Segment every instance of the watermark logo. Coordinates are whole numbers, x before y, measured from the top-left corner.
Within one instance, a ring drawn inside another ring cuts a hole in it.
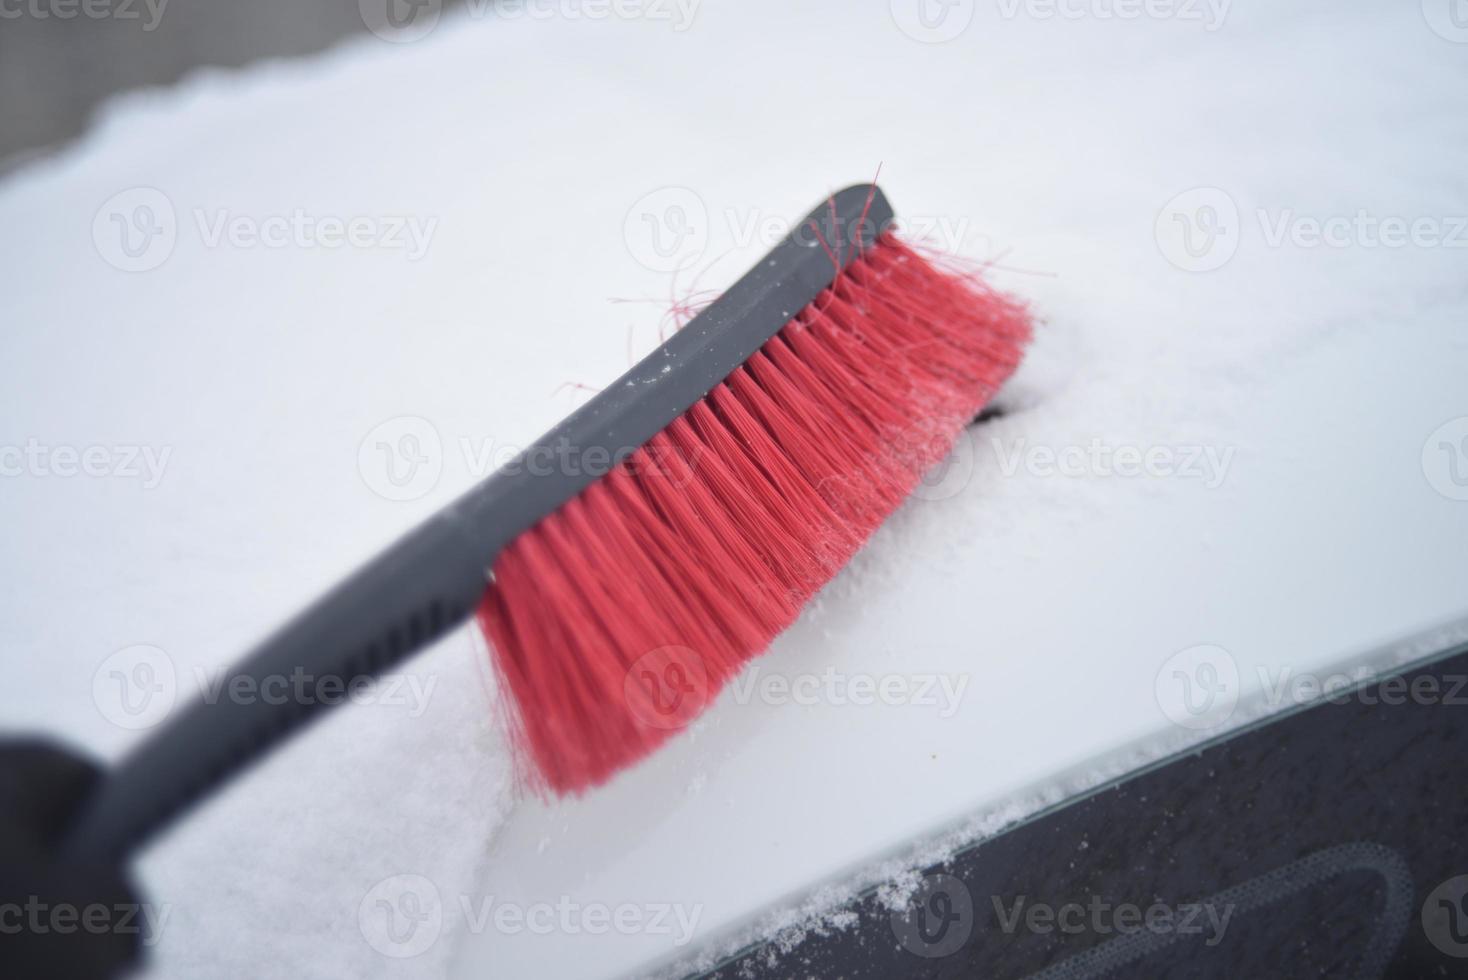
[[[1298,213],[1292,207],[1273,211],[1261,208],[1255,212],[1264,246],[1271,248],[1289,246],[1300,249],[1330,248],[1395,249],[1410,247],[1418,249],[1468,248],[1468,217],[1448,215],[1420,215],[1410,218],[1399,215],[1378,215],[1362,208],[1349,215],[1333,214],[1322,216]]]
[[[108,264],[124,272],[146,272],[161,266],[173,253],[178,237],[177,216],[171,200],[162,191],[149,187],[136,187],[115,194],[101,205],[95,214],[92,227],[92,238],[98,253]]]
[[[890,922],[893,933],[902,948],[919,957],[935,959],[952,955],[966,944],[972,933],[975,917],[972,895],[962,880],[945,873],[931,873],[924,877],[907,907],[891,912]]]
[[[906,36],[921,43],[936,44],[953,40],[965,32],[974,18],[976,4],[974,0],[891,0],[890,8],[893,21]]]
[[[1424,932],[1433,946],[1446,955],[1455,958],[1468,958],[1468,875],[1460,875],[1443,882],[1428,894],[1421,911],[1421,921]]]
[[[698,716],[708,702],[710,694],[707,670],[702,657],[688,647],[669,645],[652,651],[636,660],[624,675],[624,695],[629,709],[639,722],[651,728],[674,730],[685,727]]]
[[[632,205],[624,219],[624,239],[634,259],[653,272],[669,273],[688,268],[700,259],[708,245],[710,226],[708,210],[702,198],[687,187],[665,187],[649,192]]]
[[[1468,44],[1468,0],[1421,0],[1421,8],[1424,19],[1431,30],[1439,36],[1453,43]]]
[[[1468,675],[1422,673],[1412,676],[1382,672],[1369,664],[1330,672],[1300,671],[1289,665],[1256,664],[1253,673],[1258,682],[1257,705],[1270,711],[1322,703],[1396,707],[1402,705],[1468,707]],[[1214,645],[1202,645],[1185,649],[1168,660],[1156,676],[1157,700],[1167,718],[1179,726],[1196,730],[1208,730],[1226,722],[1233,714],[1240,698],[1241,673],[1231,653]]]
[[[362,936],[375,951],[392,958],[404,959],[418,956],[430,949],[438,939],[443,927],[443,908],[438,889],[430,879],[418,874],[400,874],[381,880],[365,894],[358,906],[358,923]]]
[[[118,650],[103,661],[92,676],[93,703],[107,720],[124,729],[137,730],[149,728],[159,723],[171,710],[176,700],[178,687],[175,666],[166,652],[155,646],[140,644]]]
[[[971,482],[975,468],[976,454],[972,437],[968,429],[962,429],[950,444],[942,433],[933,431],[930,427],[919,424],[907,430],[898,441],[898,453],[922,466],[922,476],[911,492],[912,497],[925,501],[939,501],[949,499],[961,492]]]
[[[437,428],[426,419],[415,416],[400,416],[381,423],[367,434],[358,449],[358,471],[365,484],[375,493],[388,500],[400,502],[419,499],[435,489],[442,473],[444,458],[442,442]]]
[[[1256,668],[1265,704],[1272,708],[1306,705],[1322,701],[1338,705],[1356,703],[1368,706],[1384,705],[1392,707],[1408,704],[1420,706],[1468,706],[1468,675],[1421,673],[1410,678],[1400,674],[1391,674],[1384,677],[1372,667],[1362,666],[1352,670],[1321,674],[1307,671],[1297,672],[1288,665],[1276,668],[1260,665]]]
[[[1188,272],[1204,272],[1216,270],[1228,262],[1238,249],[1240,240],[1240,219],[1237,205],[1228,193],[1216,187],[1198,187],[1180,193],[1167,202],[1158,214],[1154,224],[1154,237],[1162,255],[1175,266]]]
[[[1468,415],[1450,420],[1437,428],[1424,442],[1421,457],[1422,470],[1428,482],[1435,491],[1446,498],[1457,501],[1468,501]]]
[[[1225,723],[1232,715],[1237,706],[1240,694],[1240,676],[1237,662],[1225,648],[1213,644],[1200,644],[1177,652],[1167,659],[1157,673],[1154,682],[1154,691],[1157,703],[1167,719],[1178,726],[1192,730],[1207,730]]]
[[[410,43],[420,40],[428,35],[436,28],[442,13],[442,0],[358,0],[359,13],[364,24],[370,32],[385,41],[392,43]]]

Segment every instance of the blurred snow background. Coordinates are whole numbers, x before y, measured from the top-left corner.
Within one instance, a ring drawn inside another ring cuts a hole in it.
[[[0,562],[8,683],[0,693],[5,728],[56,732],[110,758],[290,611],[500,462],[655,344],[673,299],[728,283],[824,193],[877,172],[912,234],[991,265],[993,282],[1028,299],[1043,324],[1031,360],[1001,400],[1010,413],[985,427],[762,662],[757,675],[962,680],[955,709],[727,694],[692,735],[587,800],[554,805],[515,800],[478,641],[462,631],[407,666],[396,694],[340,711],[217,799],[146,856],[141,873],[150,896],[171,907],[150,976],[612,976],[736,933],[773,904],[810,902],[813,884],[851,878],[904,842],[983,813],[1008,816],[1239,718],[1190,719],[1164,684],[1170,662],[1234,669],[1230,704],[1259,691],[1261,671],[1316,671],[1468,612],[1468,335],[1468,34],[1451,3],[969,1],[787,4],[772,0],[396,7],[397,27],[362,0],[371,34],[312,59],[196,73],[177,86],[115,99],[79,143],[19,168],[0,183],[0,465],[8,538]],[[491,914],[501,905],[696,909],[696,931],[499,928]]]

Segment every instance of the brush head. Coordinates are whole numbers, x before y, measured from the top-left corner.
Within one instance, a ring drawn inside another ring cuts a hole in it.
[[[693,719],[743,663],[761,651],[890,513],[1014,367],[1030,330],[1023,310],[973,278],[942,272],[894,237],[890,204],[875,186],[863,185],[835,193],[751,270],[677,334],[505,467],[377,555],[256,645],[221,678],[219,690],[267,690],[298,676],[337,680],[344,690],[371,679],[477,612],[494,652],[523,773],[530,784],[556,794],[581,791],[649,752]],[[113,860],[142,846],[184,811],[342,700],[319,698],[201,698],[182,708],[109,772],[65,830],[64,850],[72,861]]]
[[[1030,330],[1024,310],[971,277],[941,271],[894,237],[891,207],[876,186],[857,186],[833,195],[755,267],[672,338],[505,467],[380,553],[260,642],[221,679],[220,690],[266,690],[298,675],[337,679],[345,689],[374,677],[475,613],[490,638],[525,781],[545,791],[568,794],[598,784],[690,723],[745,661],[762,651],[898,504],[1014,367]],[[66,829],[64,851],[74,861],[113,860],[144,845],[179,815],[342,699],[201,697],[183,708],[110,771]]]
[[[1031,327],[1023,306],[991,290],[976,276],[941,269],[900,240],[890,228],[891,210],[874,186],[837,194],[703,314],[577,414],[585,422],[619,411],[640,424],[562,450],[559,459],[606,458],[606,466],[561,500],[541,501],[546,512],[501,548],[478,613],[507,702],[510,728],[525,780],[534,787],[562,795],[595,786],[648,753],[691,722],[748,660],[761,653],[907,496],[1018,364]],[[644,394],[645,406],[627,408],[652,369],[659,378],[676,374],[672,395]]]

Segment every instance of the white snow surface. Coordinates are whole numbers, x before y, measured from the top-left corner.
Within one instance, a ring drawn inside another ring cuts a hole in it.
[[[79,143],[0,182],[0,447],[40,448],[4,458],[0,614],[7,642],[0,717],[7,729],[53,732],[112,760],[143,734],[119,725],[111,674],[143,643],[183,698],[346,570],[485,475],[489,453],[523,445],[654,346],[671,300],[729,283],[769,244],[756,231],[876,172],[912,233],[992,265],[992,282],[1029,300],[1041,324],[1031,357],[1001,398],[1010,414],[973,431],[948,472],[907,505],[764,658],[685,736],[599,792],[557,804],[516,794],[481,643],[463,629],[399,671],[418,683],[341,710],[221,794],[146,854],[139,875],[167,918],[146,976],[606,978],[715,955],[743,939],[821,915],[854,887],[900,873],[1059,798],[1243,720],[1281,671],[1326,671],[1468,614],[1468,441],[1468,333],[1468,52],[1432,2],[1151,4],[1167,16],[1118,17],[1108,3],[952,5],[967,26],[942,44],[911,37],[913,4],[703,0],[686,29],[660,18],[498,17],[473,4],[410,45],[366,37],[311,60],[197,74],[173,89],[117,98]],[[1208,643],[1238,670],[1239,710],[1202,730],[1169,720],[1165,664]],[[773,676],[962,683],[954,703],[860,704],[830,693],[801,704],[761,686]],[[176,219],[176,239],[155,269],[128,272],[112,217],[159,198]],[[250,243],[247,229],[295,215],[367,222],[406,247],[326,246],[306,232],[272,248]],[[1092,446],[1198,454],[1198,470],[1125,477],[1088,462],[1070,476],[1045,466],[1045,450],[1079,460]],[[375,453],[407,434],[438,440],[438,479],[394,488]],[[696,917],[694,932],[590,928],[585,909],[662,906]],[[374,917],[408,892],[435,900],[417,937],[384,936]],[[692,231],[696,276],[668,274],[647,223]],[[548,935],[492,917],[498,906],[573,908]],[[1382,245],[1360,215],[1426,229],[1407,245]],[[68,475],[65,451],[101,446],[100,476]],[[1308,222],[1333,219],[1344,245],[1310,245]]]

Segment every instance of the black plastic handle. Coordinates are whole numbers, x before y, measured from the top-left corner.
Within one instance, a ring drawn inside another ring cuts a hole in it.
[[[891,224],[892,208],[875,185],[860,185],[839,192],[816,210],[737,283],[660,347],[506,466],[384,552],[263,642],[225,677],[217,700],[194,702],[151,736],[107,775],[67,835],[66,853],[81,859],[118,858],[137,848],[228,777],[240,771],[338,699],[230,699],[231,685],[243,679],[246,690],[277,689],[297,672],[350,684],[373,677],[468,618],[482,595],[496,556],[509,542],[569,500],[676,419],[758,350]]]

